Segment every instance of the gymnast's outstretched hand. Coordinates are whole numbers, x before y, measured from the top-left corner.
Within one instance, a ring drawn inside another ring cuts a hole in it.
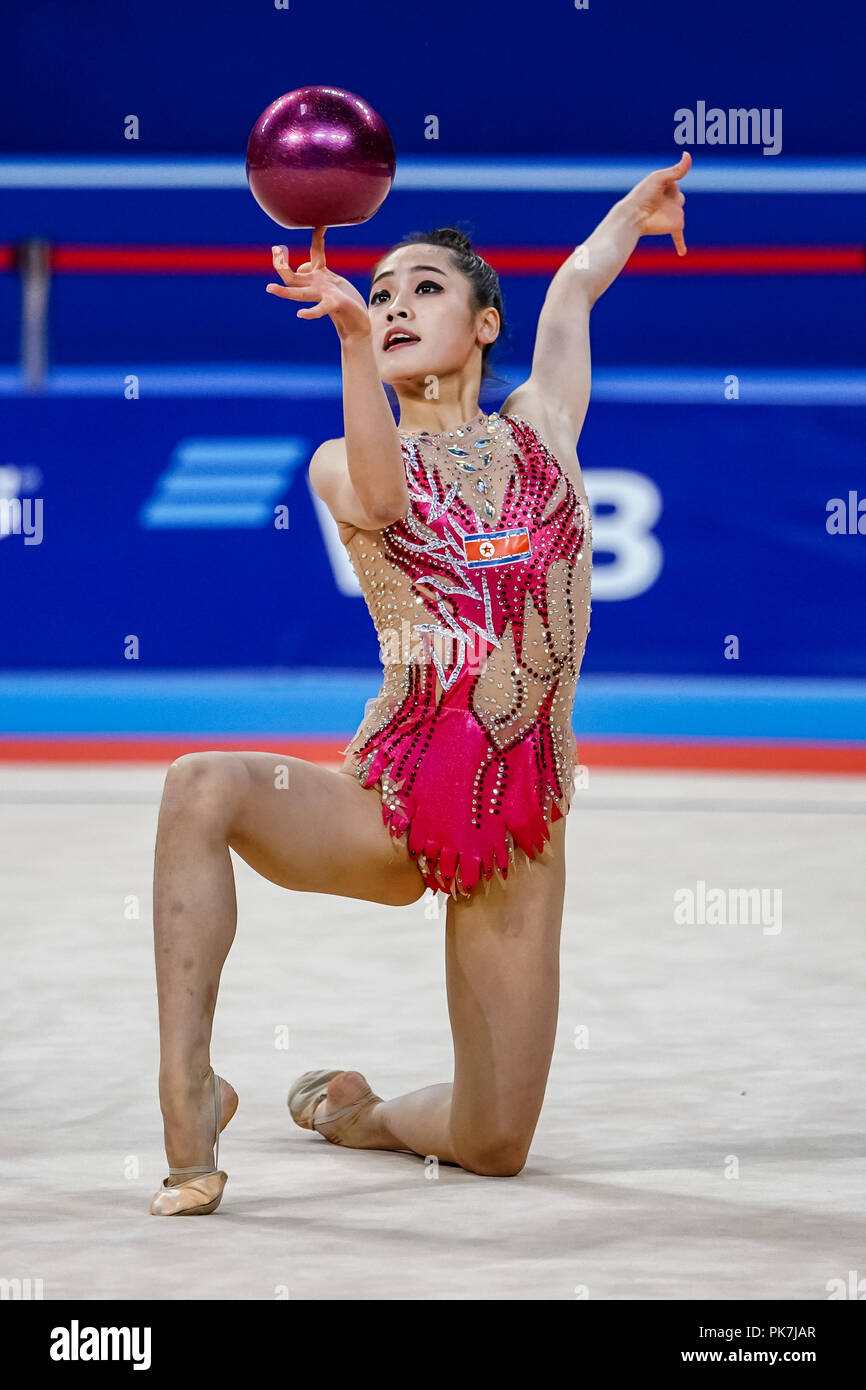
[[[684,256],[687,250],[684,239],[684,217],[683,208],[685,197],[677,182],[688,173],[692,163],[691,156],[686,150],[677,164],[650,174],[638,183],[623,200],[638,207],[642,222],[641,235],[654,235],[671,234],[678,256]]]
[[[372,335],[367,305],[358,290],[346,279],[336,274],[327,267],[324,248],[324,237],[326,226],[314,229],[310,258],[295,270],[290,266],[288,249],[285,245],[273,246],[272,251],[274,268],[281,277],[282,285],[271,283],[266,286],[267,292],[283,298],[318,302],[297,311],[297,317],[311,319],[330,316],[342,341],[354,337]]]

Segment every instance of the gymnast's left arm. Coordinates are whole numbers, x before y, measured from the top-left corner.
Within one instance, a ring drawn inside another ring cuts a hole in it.
[[[612,208],[588,238],[557,271],[549,287],[539,317],[530,378],[525,384],[527,398],[543,402],[543,410],[576,444],[589,402],[591,378],[589,319],[592,306],[622,271],[642,235],[671,234],[678,255],[685,256],[683,198],[678,182],[691,168],[691,157],[686,151],[676,165],[649,174]]]

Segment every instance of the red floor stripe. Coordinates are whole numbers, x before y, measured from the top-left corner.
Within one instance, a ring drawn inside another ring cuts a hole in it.
[[[649,275],[731,275],[858,274],[866,273],[866,248],[860,245],[801,246],[694,246],[684,258],[677,257],[672,247],[637,248],[624,269],[626,274]],[[274,275],[268,246],[55,245],[51,248],[51,269],[57,273],[116,274],[239,274]],[[527,275],[552,275],[576,248],[572,247],[493,246],[477,248],[502,274]],[[344,273],[366,273],[389,247],[328,246],[328,262],[332,269]],[[308,250],[301,241],[290,241],[290,259],[296,267],[308,257]],[[0,246],[0,269],[12,269],[16,255],[11,244]]]
[[[715,742],[687,743],[672,741],[605,740],[586,738],[579,739],[580,760],[589,768],[619,768],[848,775],[866,775],[866,743],[837,744]],[[28,735],[0,739],[0,762],[76,763],[81,762],[130,762],[167,764],[187,752],[215,750],[269,751],[317,762],[337,762],[351,735],[304,737],[252,733],[238,736],[150,736],[100,737]]]
[[[49,762],[113,762],[120,761],[168,763],[188,752],[216,750],[273,751],[317,762],[340,761],[339,749],[345,747],[352,735],[306,738],[289,735],[251,733],[233,736],[205,735],[197,738],[190,736],[150,735],[110,737],[60,736],[28,736],[0,738],[0,762],[18,761]]]

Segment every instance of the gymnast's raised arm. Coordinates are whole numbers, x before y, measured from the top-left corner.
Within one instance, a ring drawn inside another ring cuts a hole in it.
[[[685,256],[683,198],[678,183],[691,166],[691,156],[685,152],[677,165],[649,174],[612,208],[588,238],[560,266],[549,287],[539,316],[530,377],[514,391],[507,408],[531,418],[539,414],[553,421],[560,436],[576,446],[589,402],[591,378],[589,318],[593,305],[624,268],[641,235],[671,234],[678,254]]]
[[[324,250],[324,226],[314,230],[310,260],[294,271],[289,264],[286,246],[273,247],[274,266],[284,284],[269,284],[266,289],[279,297],[319,302],[298,310],[297,316],[309,319],[331,316],[341,340],[345,441],[329,440],[317,450],[311,461],[310,481],[336,520],[366,530],[379,530],[405,515],[409,502],[398,432],[376,366],[372,345],[372,331],[366,302],[350,282],[326,268]]]

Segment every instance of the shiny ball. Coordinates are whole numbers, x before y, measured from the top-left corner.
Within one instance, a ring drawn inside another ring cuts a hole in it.
[[[246,174],[253,197],[268,215],[282,227],[291,228],[350,225],[367,221],[378,210],[392,186],[396,165],[394,145],[386,123],[359,95],[334,87],[310,86],[288,92],[269,105],[254,124],[247,143]]]

